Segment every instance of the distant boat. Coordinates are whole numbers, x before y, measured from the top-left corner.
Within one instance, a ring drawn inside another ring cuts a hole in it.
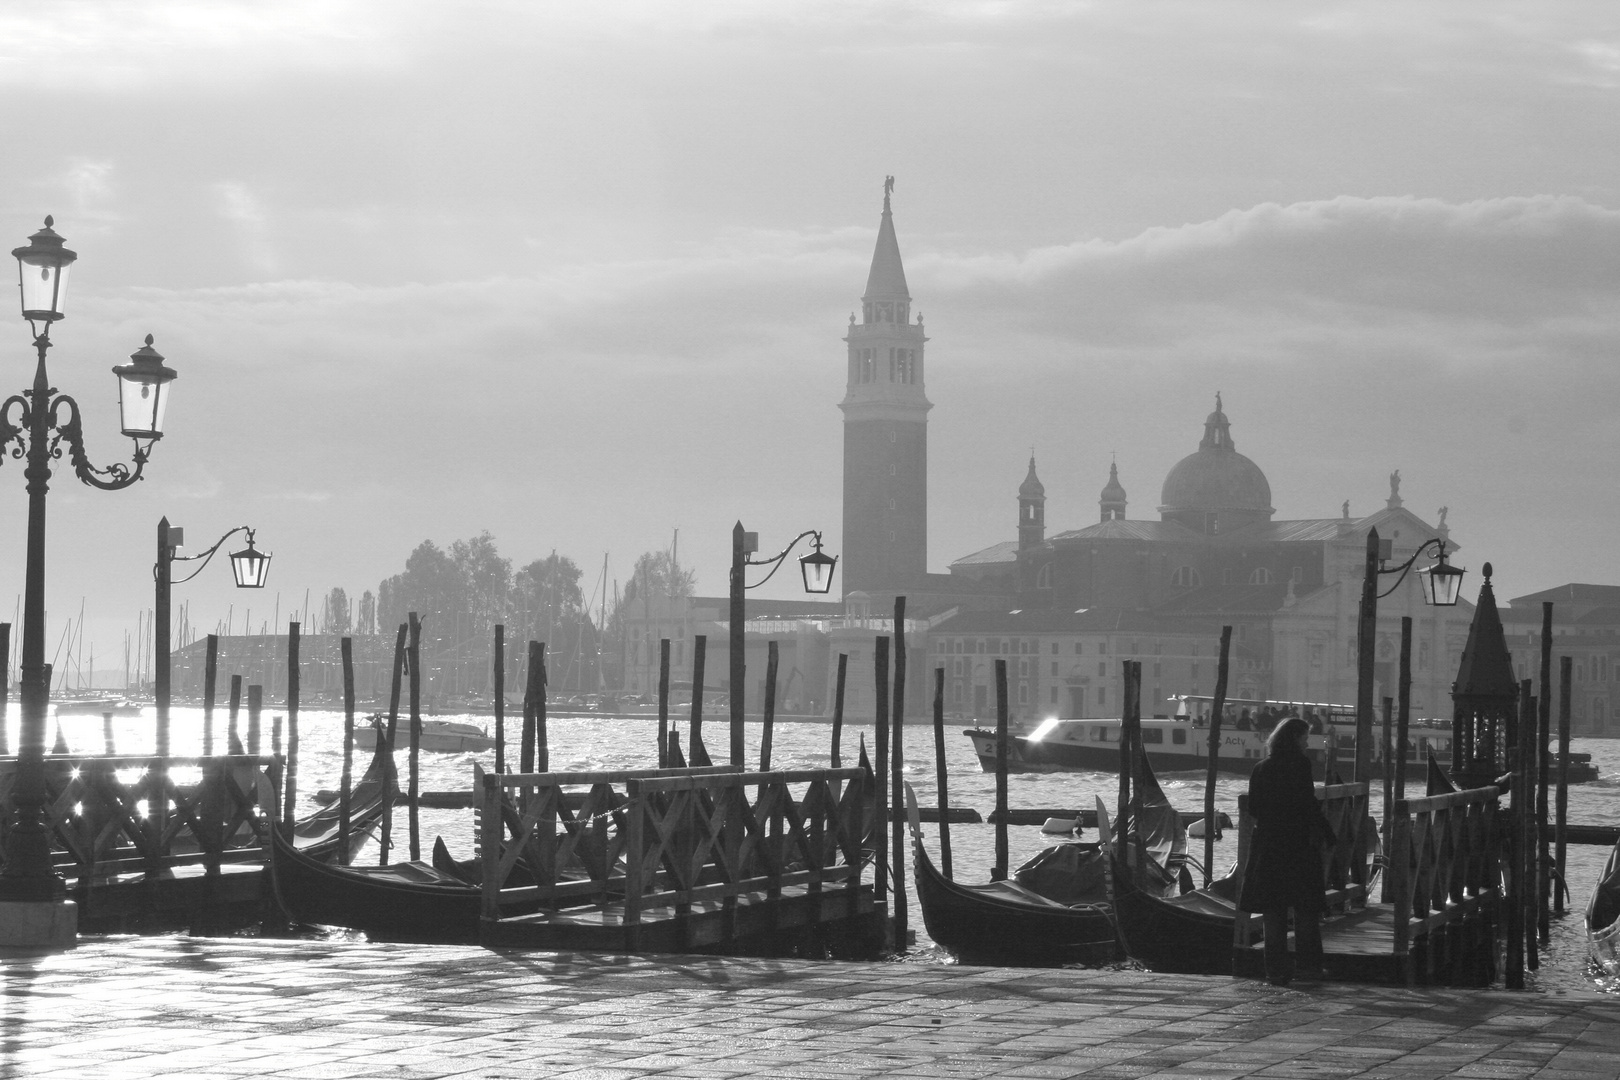
[[[476,752],[495,748],[495,740],[481,727],[470,723],[438,720],[422,720],[419,749],[430,752],[451,753]],[[355,747],[363,749],[374,749],[377,743],[379,726],[368,725],[355,730]],[[409,720],[401,717],[396,737],[397,749],[406,749],[409,745]],[[386,718],[373,717],[386,723]]]
[[[132,716],[141,714],[141,705],[123,698],[113,698],[96,697],[92,698],[59,699],[52,702],[56,715],[102,715],[110,713],[116,716]]]

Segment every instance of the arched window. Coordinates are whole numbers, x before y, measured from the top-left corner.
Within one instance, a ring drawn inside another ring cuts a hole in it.
[[[1257,569],[1252,572],[1249,578],[1249,583],[1255,585],[1262,585],[1271,584],[1273,580],[1271,573],[1267,568],[1262,567]]]
[[[1179,567],[1173,572],[1171,582],[1173,586],[1190,588],[1201,586],[1201,579],[1196,569],[1188,565],[1184,565]]]
[[[1035,587],[1039,589],[1048,589],[1052,587],[1052,564],[1049,562],[1040,567],[1036,576]]]

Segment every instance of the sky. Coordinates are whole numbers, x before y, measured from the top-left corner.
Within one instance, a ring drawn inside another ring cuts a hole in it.
[[[151,334],[179,375],[164,437],[136,488],[103,494],[58,471],[49,503],[47,660],[83,607],[85,648],[115,666],[150,597],[156,522],[166,514],[197,551],[244,523],[275,557],[264,593],[239,593],[221,563],[173,592],[198,631],[287,618],[337,585],[354,597],[400,569],[413,547],[489,533],[517,567],[557,550],[582,566],[586,591],[623,582],[637,554],[676,543],[702,594],[723,594],[731,524],[740,518],[769,551],[814,527],[839,551],[844,328],[865,284],[887,174],[913,303],[929,326],[930,569],[1016,535],[1016,491],[1033,450],[1046,488],[1049,531],[1087,526],[1114,459],[1134,517],[1155,518],[1164,473],[1196,446],[1218,390],[1238,448],[1265,470],[1279,519],[1372,513],[1399,468],[1407,507],[1432,522],[1443,505],[1473,592],[1489,560],[1502,598],[1574,581],[1616,584],[1620,453],[1620,13],[1601,2],[915,2],[272,3],[68,1],[0,10],[0,224],[20,246],[48,213],[79,257],[51,356],[52,383],[81,402],[92,461],[127,460],[110,369]],[[0,620],[10,619],[22,588],[25,499],[20,461],[0,467]],[[11,394],[32,380],[28,326],[14,315],[10,352]]]

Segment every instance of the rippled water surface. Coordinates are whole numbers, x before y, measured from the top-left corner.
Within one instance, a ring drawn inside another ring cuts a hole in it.
[[[656,720],[564,716],[549,719],[548,740],[553,770],[591,770],[650,767],[656,759]],[[1609,853],[1605,847],[1570,845],[1567,872],[1573,896],[1572,911],[1553,920],[1550,943],[1529,982],[1545,991],[1602,989],[1620,994],[1620,986],[1590,973],[1582,914]],[[301,709],[300,814],[315,809],[314,792],[337,787],[341,771],[342,713]],[[1110,773],[1013,774],[1009,780],[1011,807],[1086,807],[1100,794],[1110,807],[1117,796],[1117,777]],[[1592,753],[1601,779],[1570,788],[1569,821],[1581,824],[1620,825],[1620,740],[1575,740],[1574,749]],[[951,806],[974,808],[987,818],[994,803],[994,777],[982,772],[959,723],[946,728],[947,788]],[[773,735],[773,766],[782,769],[826,767],[832,727],[824,723],[781,723]],[[987,880],[994,849],[993,826],[955,824],[951,829],[955,876],[969,882]],[[422,790],[470,789],[472,762],[493,768],[492,751],[479,754],[422,754]],[[906,775],[925,806],[937,799],[932,730],[915,723],[906,726]],[[473,846],[471,811],[421,810],[423,852],[441,834],[452,852],[468,858]],[[151,709],[142,716],[115,718],[115,738],[120,753],[150,753],[153,749]],[[94,715],[61,717],[62,732],[73,752],[94,753],[102,749],[102,720]],[[178,707],[173,710],[173,748],[177,757],[202,753],[201,709]],[[1180,773],[1160,776],[1161,784],[1179,810],[1199,810],[1203,802],[1203,775]],[[948,963],[951,958],[928,940],[913,892],[908,886],[909,924],[918,939],[908,961]],[[1046,845],[1037,827],[1012,827],[1009,845],[1014,867]],[[1223,775],[1216,791],[1216,806],[1235,817],[1237,795],[1247,786],[1244,778]],[[706,718],[703,735],[712,752],[723,753],[728,742],[725,717]],[[857,741],[863,734],[870,748],[873,736],[870,726],[846,725],[844,736],[845,762],[852,762]],[[1224,868],[1234,856],[1235,832],[1216,844],[1215,867]],[[758,762],[760,725],[747,728],[748,760]],[[493,728],[489,716],[440,716]],[[16,704],[12,701],[7,745],[15,749]],[[396,837],[404,843],[404,811],[396,814]],[[924,826],[937,857],[937,825]],[[223,739],[224,709],[216,710],[217,738]],[[265,711],[266,749],[275,712]],[[1202,841],[1193,839],[1193,853],[1202,857]],[[404,783],[405,752],[397,756]],[[356,770],[363,768],[365,753],[357,753]],[[374,845],[361,858],[377,858]]]

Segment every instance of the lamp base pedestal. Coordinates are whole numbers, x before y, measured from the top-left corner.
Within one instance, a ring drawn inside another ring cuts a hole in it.
[[[77,944],[78,911],[76,902],[69,900],[44,901],[0,901],[0,949],[15,949],[41,951],[60,951],[72,948]]]

